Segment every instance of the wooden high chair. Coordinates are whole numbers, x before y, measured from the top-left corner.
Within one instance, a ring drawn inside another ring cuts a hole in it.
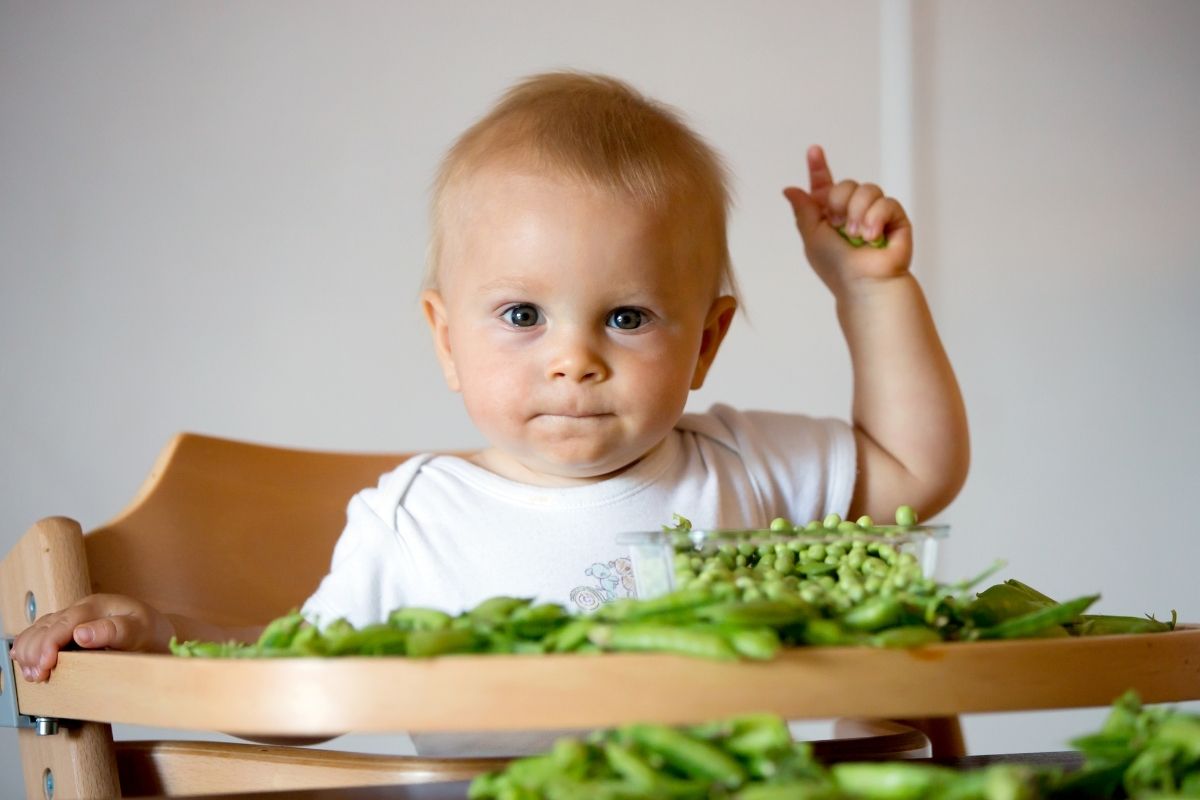
[[[332,549],[344,525],[348,498],[403,461],[407,454],[349,454],[285,449],[186,433],[176,436],[164,449],[135,497],[116,519],[84,535],[76,521],[61,517],[46,518],[33,526],[0,565],[0,620],[9,639],[39,616],[65,607],[91,593],[119,593],[136,597],[157,608],[229,626],[259,625],[290,611],[312,593],[328,569]],[[245,744],[186,741],[113,741],[110,725],[100,721],[64,724],[56,735],[38,735],[34,727],[18,730],[27,796],[40,798],[49,774],[56,798],[186,794],[391,784],[465,779],[503,763],[506,759],[446,759],[368,755],[265,743]],[[874,755],[921,754],[928,741],[911,729],[882,722],[843,728],[842,754],[861,752],[853,742],[871,741]]]
[[[957,714],[1106,705],[1127,689],[1137,689],[1146,703],[1200,699],[1200,626],[1186,625],[1171,633],[929,645],[912,651],[855,647],[794,648],[765,663],[718,662],[659,654],[453,656],[435,659],[373,658],[224,660],[91,651],[63,652],[51,681],[37,685],[14,678],[0,652],[0,726],[40,721],[18,731],[27,796],[40,799],[51,780],[54,800],[379,785],[465,779],[504,761],[363,755],[288,745],[181,741],[113,742],[111,722],[225,732],[245,737],[320,738],[336,732],[545,730],[606,727],[641,718],[676,724],[753,711],[772,711],[791,719],[840,719],[836,739],[813,742],[818,755],[827,759],[964,755]],[[131,504],[114,521],[84,535],[75,521],[53,516],[35,524],[0,563],[0,624],[10,638],[42,614],[60,609],[93,592],[127,593],[165,610],[233,626],[262,624],[300,604],[325,575],[350,496],[402,461],[406,455],[358,455],[291,450],[182,433],[169,443]]]
[[[57,516],[36,523],[0,566],[0,613],[5,637],[12,637],[38,616],[67,606],[90,593],[119,593],[137,597],[158,608],[230,626],[258,625],[288,612],[314,591],[329,566],[333,546],[342,529],[349,497],[404,460],[405,455],[329,453],[278,448],[192,434],[179,434],[164,449],[135,497],[116,519],[84,536],[75,521]],[[52,736],[38,736],[31,727],[18,731],[28,797],[43,797],[44,772],[51,769],[57,797],[105,797],[390,784],[467,778],[503,763],[504,759],[433,759],[366,755],[289,746],[183,741],[112,741],[111,725],[86,721]]]

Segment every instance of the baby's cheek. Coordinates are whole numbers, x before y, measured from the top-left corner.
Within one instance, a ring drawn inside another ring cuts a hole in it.
[[[514,385],[513,376],[500,369],[486,374],[475,374],[476,381],[464,382],[462,394],[467,411],[476,427],[492,442],[512,436],[522,417],[522,399],[528,392]]]

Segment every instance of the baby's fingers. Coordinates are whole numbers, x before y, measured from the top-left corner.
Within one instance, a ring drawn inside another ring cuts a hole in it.
[[[860,188],[860,184],[852,180],[844,180],[831,187],[826,198],[825,213],[828,222],[835,227],[847,226],[851,220],[850,213],[851,200]]]
[[[26,679],[34,681],[45,680],[56,665],[58,652],[72,641],[74,629],[78,621],[77,616],[70,610],[48,615],[20,634],[15,641],[12,650],[12,659],[21,665],[22,673]]]
[[[144,648],[147,644],[147,632],[144,623],[139,619],[132,616],[118,615],[92,620],[79,625],[74,629],[73,639],[79,646],[91,649],[108,648],[120,650],[135,650]]]
[[[846,213],[846,224],[847,232],[852,235],[861,235],[865,228],[867,211],[878,201],[884,197],[883,192],[876,184],[864,183],[856,186],[847,202]]]
[[[810,178],[810,186],[809,193],[817,204],[822,205],[826,203],[829,192],[833,185],[832,175],[827,163],[826,157],[823,150],[820,146],[814,145],[807,150],[807,161]]]
[[[874,200],[864,211],[861,216],[861,221],[857,235],[867,241],[875,241],[887,234],[907,225],[907,217],[901,204],[893,198],[881,196]]]

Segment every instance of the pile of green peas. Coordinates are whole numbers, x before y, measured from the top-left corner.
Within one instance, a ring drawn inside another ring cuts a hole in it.
[[[674,550],[674,576],[676,588],[719,587],[743,601],[797,599],[834,613],[843,612],[874,596],[889,597],[899,593],[922,595],[936,591],[936,583],[924,575],[921,563],[914,554],[903,549],[907,534],[912,534],[917,518],[911,507],[902,505],[896,512],[896,525],[878,525],[867,515],[855,521],[843,520],[836,512],[801,525],[780,517],[772,521],[769,531],[728,532],[712,537],[701,534],[694,538],[688,522],[682,517],[671,531]]]

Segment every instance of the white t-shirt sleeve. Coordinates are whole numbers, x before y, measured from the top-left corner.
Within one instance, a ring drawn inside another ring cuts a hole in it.
[[[685,416],[685,426],[717,441],[740,455],[762,507],[770,513],[786,516],[794,522],[805,522],[831,512],[846,516],[852,498],[857,474],[855,441],[852,427],[844,420],[770,411],[742,411],[717,403],[706,414]]]
[[[419,459],[413,459],[380,479],[379,486],[360,491],[348,502],[346,526],[334,548],[330,571],[322,580],[316,591],[303,605],[301,613],[309,621],[322,627],[339,618],[344,618],[358,627],[383,621],[390,611],[405,604],[404,590],[407,582],[404,571],[410,560],[403,540],[396,527],[399,496],[407,486],[413,470],[419,466]]]

